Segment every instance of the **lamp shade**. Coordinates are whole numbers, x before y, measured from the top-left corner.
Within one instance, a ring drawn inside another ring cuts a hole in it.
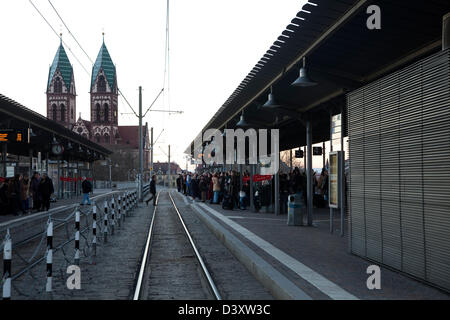
[[[305,67],[300,68],[299,77],[291,84],[292,86],[301,87],[309,87],[317,85],[317,83],[311,80],[308,76]]]
[[[267,102],[263,105],[263,108],[277,108],[281,106],[275,98],[276,97],[272,94],[274,93],[269,93]]]
[[[250,127],[250,125],[246,122],[243,113],[240,118],[240,120],[236,125],[237,128],[242,128],[242,129]]]

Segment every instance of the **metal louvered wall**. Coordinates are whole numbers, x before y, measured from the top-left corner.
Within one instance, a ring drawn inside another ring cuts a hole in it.
[[[349,209],[350,251],[355,254],[394,268],[446,290],[450,292],[450,49],[435,54],[357,90],[347,95],[350,166]]]

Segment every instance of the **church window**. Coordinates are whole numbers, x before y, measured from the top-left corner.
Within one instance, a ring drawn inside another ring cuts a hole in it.
[[[97,143],[100,143],[100,135],[98,134],[96,134],[95,137]]]
[[[101,75],[100,77],[99,75],[98,84],[98,92],[102,93],[105,92],[106,92],[106,83],[105,79],[103,75]]]
[[[71,118],[73,121],[74,117],[74,111],[72,107],[71,112]]]
[[[64,122],[65,122],[65,108],[64,104],[62,104],[60,105],[61,121]]]
[[[104,104],[104,122],[107,123],[109,122],[109,108],[108,104]]]
[[[53,121],[57,121],[57,108],[56,104],[53,104],[52,107],[52,115]]]
[[[110,138],[109,134],[106,133],[104,136],[105,143],[110,143]]]
[[[60,78],[58,77],[57,76],[55,80],[54,89],[55,93],[62,93],[62,83]]]
[[[101,122],[100,113],[100,104],[97,103],[96,106],[96,122],[99,123]]]

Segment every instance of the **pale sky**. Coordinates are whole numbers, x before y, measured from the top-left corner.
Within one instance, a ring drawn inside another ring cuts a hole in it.
[[[306,0],[170,0],[170,109],[185,111],[182,115],[168,115],[163,113],[149,112],[145,120],[154,128],[155,138],[165,129],[156,146],[154,160],[168,161],[161,149],[167,153],[167,145],[171,143],[172,159],[185,169],[184,151],[187,146],[230,95],[299,11]],[[138,111],[138,87],[143,86],[143,103],[145,111],[163,86],[166,6],[166,0],[130,0],[124,1],[88,0],[51,0],[69,28],[91,58],[95,60],[102,42],[102,31],[105,31],[105,43],[117,68],[118,85],[134,109]],[[59,39],[27,0],[2,0],[0,7],[0,37],[2,41],[0,55],[0,92],[39,113],[46,115],[46,98],[45,94],[48,72],[59,44]],[[92,65],[64,27],[47,0],[32,0],[58,33],[62,31],[66,51],[73,66],[77,93],[77,116],[81,112],[82,118],[90,120],[89,89]],[[123,99],[119,97],[119,125],[138,125],[135,115],[123,114],[132,112]],[[167,94],[155,104],[154,109],[169,109],[169,100]],[[75,54],[89,72],[85,72],[70,50]]]

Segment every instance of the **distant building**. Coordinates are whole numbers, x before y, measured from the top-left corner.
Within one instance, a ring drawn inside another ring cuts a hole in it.
[[[156,177],[156,181],[158,185],[166,185],[167,187],[168,177],[168,172],[169,166],[168,162],[157,162],[153,164],[154,175],[155,173]],[[176,178],[177,180],[179,174],[182,173],[182,169],[180,167],[177,163],[171,162],[170,165],[170,171],[171,177],[170,182],[170,186],[175,188],[176,186]]]
[[[104,42],[104,40],[92,69],[90,89],[90,120],[81,119],[81,114],[76,121],[76,94],[73,67],[70,62],[61,41],[53,62],[50,66],[46,92],[47,96],[47,118],[51,119],[88,139],[113,150],[123,150],[137,154],[139,153],[139,126],[118,126],[118,89],[116,68]],[[144,169],[148,169],[150,161],[150,146],[148,125],[143,126],[144,152]]]

